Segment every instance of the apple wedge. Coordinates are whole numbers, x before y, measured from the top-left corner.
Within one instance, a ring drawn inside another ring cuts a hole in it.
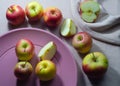
[[[64,37],[68,37],[73,36],[76,32],[76,26],[74,22],[73,23],[72,19],[68,18],[66,19],[65,19],[62,25],[60,30],[60,34]]]
[[[39,52],[38,56],[40,59],[41,60],[51,60],[54,56],[57,50],[56,44],[52,41],[49,42],[45,45],[43,47]]]

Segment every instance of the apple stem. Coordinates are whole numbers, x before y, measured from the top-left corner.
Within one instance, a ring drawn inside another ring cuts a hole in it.
[[[13,9],[9,8],[7,9],[11,12],[15,11]]]
[[[93,52],[92,54],[94,58],[93,59],[96,63],[96,58]]]
[[[26,59],[24,66],[24,68],[27,63],[27,61]]]

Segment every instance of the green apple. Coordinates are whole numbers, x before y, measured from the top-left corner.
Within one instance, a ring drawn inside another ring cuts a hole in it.
[[[82,19],[86,22],[90,23],[95,22],[98,17],[98,16],[100,12],[100,6],[96,1],[92,0],[87,0],[81,3],[80,4],[80,14]]]
[[[29,78],[33,71],[33,67],[32,66],[29,62],[25,61],[21,61],[17,63],[14,68],[14,73],[17,78],[17,79],[21,80],[25,80]]]
[[[103,53],[99,52],[94,52],[87,54],[83,59],[82,64],[82,68],[86,75],[90,78],[96,78],[94,79],[100,78],[104,75],[107,70],[108,66],[108,59],[107,58]]]
[[[50,80],[54,78],[56,74],[56,66],[52,61],[48,60],[42,60],[44,61],[40,61],[36,66],[35,69],[35,73],[39,78],[41,81],[46,81]]]
[[[16,54],[18,58],[18,60],[22,60],[27,61],[32,59],[34,55],[34,46],[32,42],[33,41],[31,41],[28,39],[22,38],[24,39],[20,39],[16,44],[15,49]]]
[[[63,37],[69,37],[75,35],[76,31],[76,26],[72,19],[68,18],[66,19],[65,19],[61,26],[60,33]]]
[[[42,60],[51,60],[54,56],[57,50],[57,48],[56,44],[52,41],[49,42],[42,47],[42,48],[39,52],[38,57]]]
[[[25,10],[27,16],[30,21],[36,21],[40,20],[43,14],[43,7],[40,3],[36,1],[31,1],[33,2],[29,2],[26,7]]]

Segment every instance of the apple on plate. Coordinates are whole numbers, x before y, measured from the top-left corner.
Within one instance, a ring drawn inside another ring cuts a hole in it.
[[[49,42],[43,46],[41,50],[39,51],[38,56],[40,59],[41,60],[51,60],[54,56],[56,54],[57,48],[56,44],[52,41]]]
[[[34,55],[34,46],[32,42],[33,41],[31,41],[28,39],[22,38],[24,39],[21,39],[16,43],[15,50],[17,56],[19,60],[23,60],[26,61],[31,60]]]
[[[64,37],[68,37],[72,36],[76,34],[76,26],[72,19],[68,18],[64,20],[61,26],[60,30],[60,34]]]
[[[63,17],[62,14],[61,10],[56,7],[49,7],[44,10],[43,19],[46,25],[50,27],[54,27],[58,26],[61,22]]]
[[[9,6],[6,12],[6,17],[8,21],[11,25],[17,26],[22,24],[25,20],[25,12],[21,6],[17,5],[13,4],[15,5],[11,5],[10,8]]]
[[[86,32],[80,32],[76,34],[75,34],[72,40],[72,44],[75,49],[80,53],[84,54],[89,52],[92,46],[92,37]]]
[[[36,1],[31,1],[33,2],[29,2],[26,6],[25,10],[27,17],[29,21],[36,21],[40,20],[43,14],[43,7],[40,3]]]
[[[99,52],[94,52],[87,54],[83,59],[82,64],[82,68],[86,75],[90,78],[94,79],[98,79],[102,77],[105,73],[107,71],[108,65],[108,59],[107,58],[103,53]]]
[[[29,78],[33,71],[33,67],[32,66],[29,62],[25,61],[21,61],[17,63],[14,68],[14,74],[17,78],[17,79],[21,80],[25,80]]]
[[[51,62],[53,61],[47,60],[42,60],[44,61],[40,61],[36,66],[35,69],[35,73],[39,78],[41,81],[48,81],[54,78],[56,74],[56,67],[55,63]]]
[[[99,3],[93,0],[85,0],[87,1],[82,1],[84,2],[80,3],[80,13],[81,17],[85,22],[92,23],[96,21],[99,15],[100,11],[100,7]]]

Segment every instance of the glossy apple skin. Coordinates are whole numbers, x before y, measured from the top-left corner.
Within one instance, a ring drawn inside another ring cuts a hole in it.
[[[88,53],[90,50],[92,46],[92,38],[88,33],[84,32],[80,32],[75,35],[74,36],[72,40],[72,44],[75,49],[79,52],[83,54]]]
[[[35,72],[37,76],[38,76],[41,81],[46,81],[50,80],[54,78],[56,74],[56,66],[52,61],[48,60],[43,60],[41,61],[36,65]]]
[[[43,14],[43,6],[39,3],[35,1],[33,1],[31,2],[26,5],[25,12],[27,17],[29,21],[36,21],[40,20]]]
[[[82,68],[86,75],[90,78],[95,79],[99,79],[104,75],[108,68],[108,59],[107,58],[103,53],[99,52],[92,52],[94,53],[90,53],[85,56],[82,63]]]
[[[23,8],[18,5],[12,5],[9,7],[8,8],[6,12],[6,17],[8,21],[11,25],[17,26],[22,24],[25,20],[25,10],[24,12]]]
[[[34,46],[32,42],[30,40],[26,39],[20,39],[17,43],[15,48],[16,54],[19,60],[25,60],[23,61],[31,60],[33,58],[34,54]]]
[[[14,70],[14,74],[17,78],[17,79],[21,80],[25,80],[29,78],[33,71],[33,67],[32,66],[29,62],[21,61],[22,62],[18,62],[15,66]]]
[[[62,14],[62,12],[60,11],[61,10],[55,7],[49,7],[44,10],[43,18],[45,23],[50,27],[54,27],[58,26],[61,22],[63,17]]]

